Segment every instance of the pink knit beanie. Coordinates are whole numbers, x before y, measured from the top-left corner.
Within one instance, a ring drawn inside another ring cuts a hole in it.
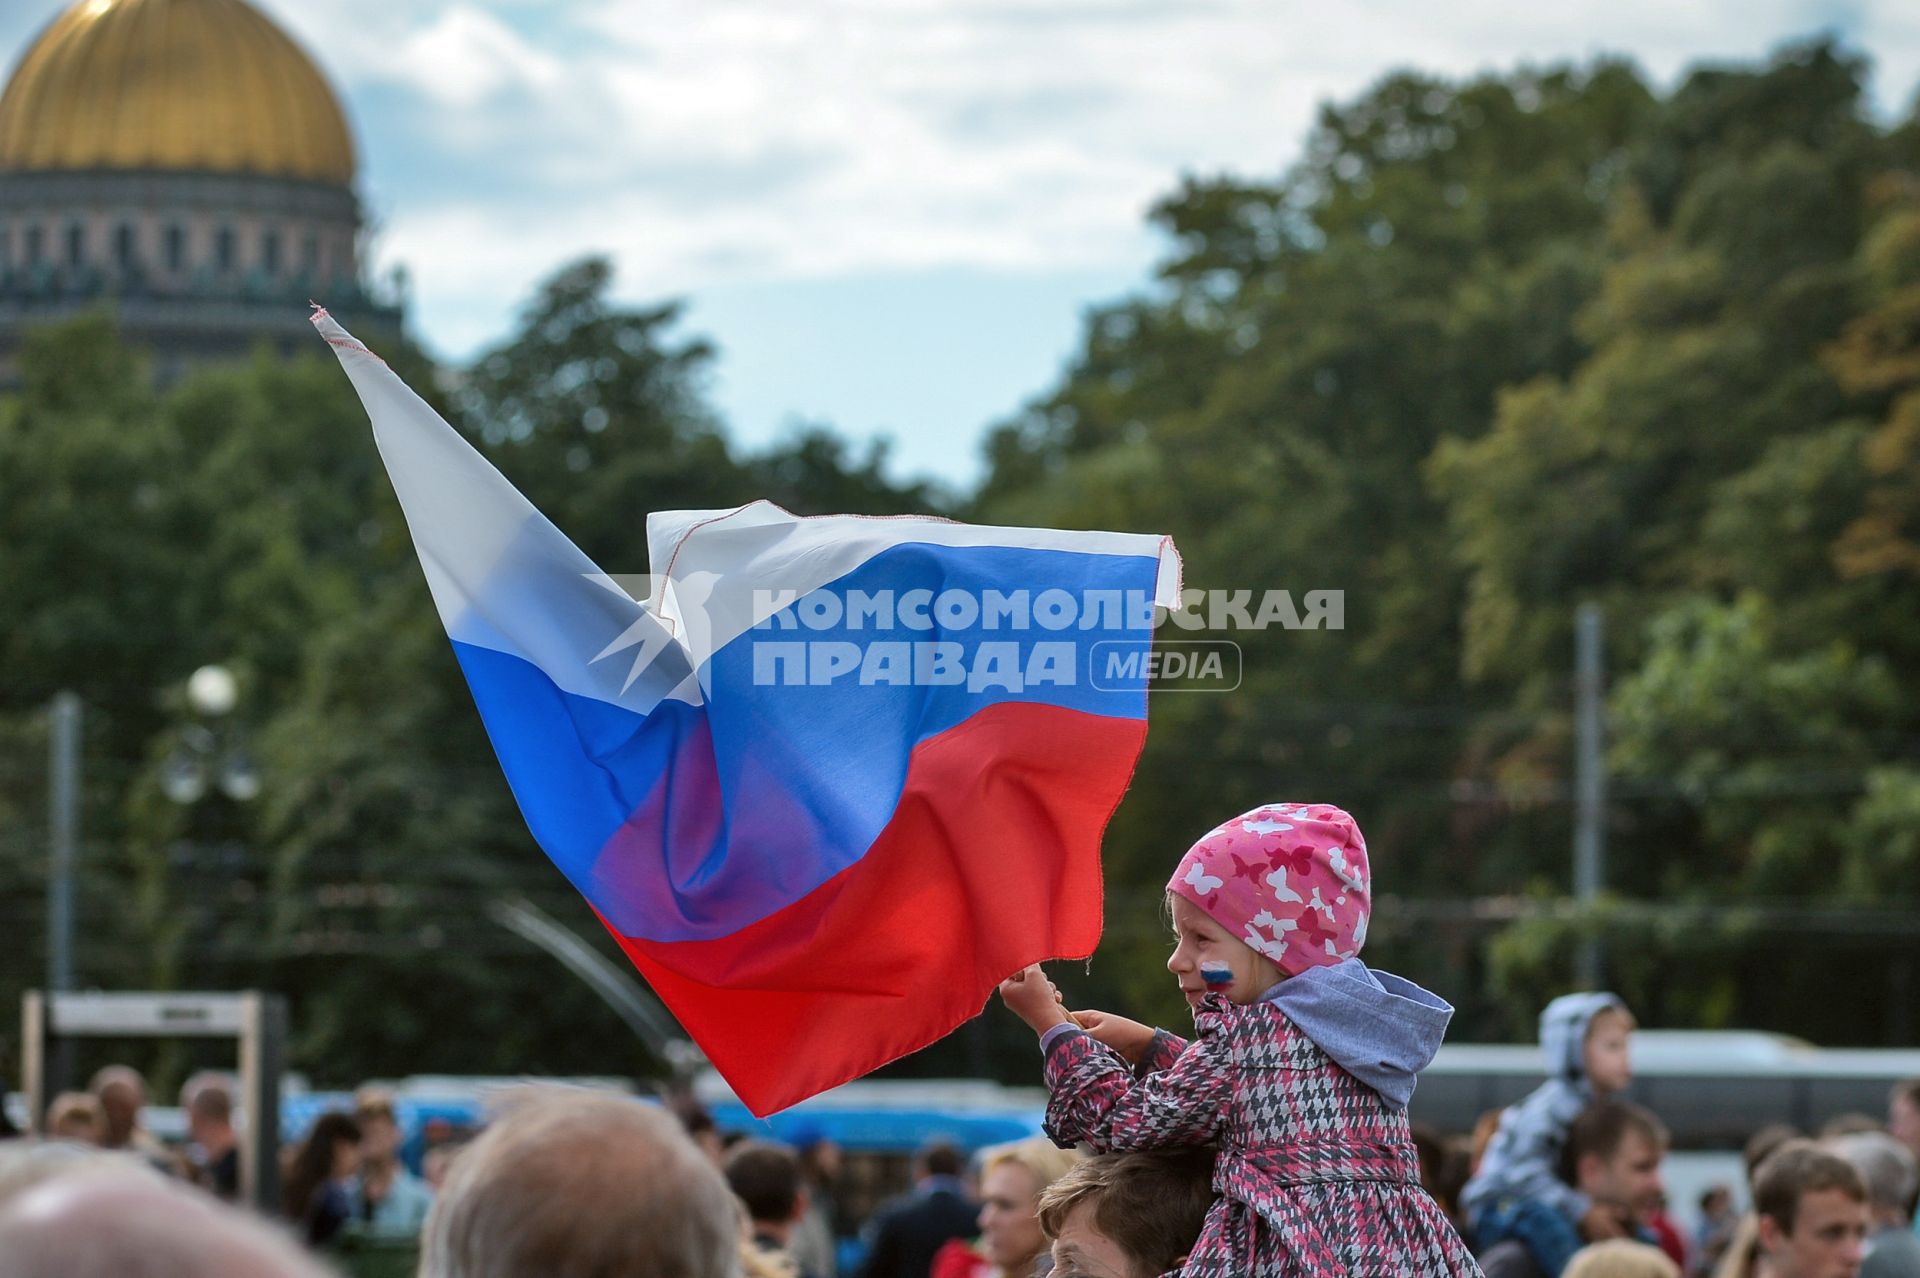
[[[1258,807],[1215,828],[1192,846],[1167,885],[1252,948],[1272,959],[1287,976],[1356,956],[1364,943],[1370,915],[1371,887],[1365,842],[1355,821],[1340,808],[1318,804],[1275,804]]]

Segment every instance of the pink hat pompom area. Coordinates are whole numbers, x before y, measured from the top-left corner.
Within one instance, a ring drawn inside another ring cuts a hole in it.
[[[1357,956],[1365,940],[1371,909],[1371,883],[1365,842],[1353,817],[1335,806],[1320,804],[1279,803],[1260,806],[1220,825],[1196,842],[1183,858],[1167,886],[1290,975]]]

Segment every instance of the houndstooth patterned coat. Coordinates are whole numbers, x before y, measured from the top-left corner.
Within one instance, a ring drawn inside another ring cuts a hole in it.
[[[1062,1146],[1084,1142],[1105,1153],[1200,1144],[1219,1145],[1214,1185],[1219,1194],[1183,1272],[1184,1278],[1430,1278],[1441,1275],[1480,1276],[1481,1270],[1437,1204],[1421,1185],[1406,1115],[1344,1070],[1272,1004],[1232,1005],[1210,994],[1196,1016],[1197,1036],[1191,1043],[1162,1031],[1137,1071],[1084,1032],[1065,1033],[1051,1044],[1046,1061],[1047,1131]]]

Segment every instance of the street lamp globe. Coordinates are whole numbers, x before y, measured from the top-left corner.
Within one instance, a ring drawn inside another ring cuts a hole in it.
[[[260,774],[249,755],[237,751],[227,757],[220,770],[219,785],[223,793],[236,802],[246,803],[258,796],[261,788]]]
[[[194,671],[187,683],[188,702],[196,712],[209,717],[220,717],[232,711],[237,702],[237,682],[229,670],[219,665],[206,665]]]
[[[196,802],[204,795],[206,788],[205,770],[198,761],[185,753],[177,751],[161,765],[160,784],[163,792],[170,801],[185,806]]]

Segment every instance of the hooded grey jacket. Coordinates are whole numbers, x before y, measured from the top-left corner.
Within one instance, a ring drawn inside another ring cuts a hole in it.
[[[1575,1223],[1591,1208],[1591,1199],[1560,1179],[1555,1169],[1571,1120],[1596,1098],[1585,1070],[1585,1043],[1592,1021],[1604,1009],[1626,1010],[1623,1003],[1611,993],[1588,992],[1565,995],[1550,1002],[1540,1017],[1540,1043],[1548,1076],[1541,1086],[1504,1112],[1477,1172],[1462,1192],[1461,1204],[1469,1222],[1476,1222],[1484,1212],[1503,1200],[1518,1199],[1546,1202]]]

